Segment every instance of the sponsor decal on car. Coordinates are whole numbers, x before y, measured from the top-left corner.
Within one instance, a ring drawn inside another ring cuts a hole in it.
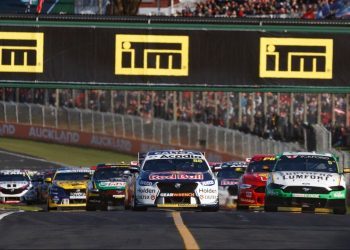
[[[196,195],[193,193],[161,193],[160,196],[163,197],[193,197]]]
[[[199,188],[198,192],[200,193],[207,194],[211,194],[216,193],[218,192],[214,189],[208,188]]]
[[[233,180],[225,179],[221,181],[221,185],[224,186],[234,185],[238,184],[238,181],[237,180]]]
[[[199,197],[202,201],[203,199],[208,200],[206,199],[210,200],[219,198],[218,197],[217,195],[201,195]]]
[[[327,181],[328,179],[332,177],[332,174],[325,173],[309,172],[281,172],[281,177],[282,175],[283,180],[298,180],[296,179],[304,180],[308,179],[313,180],[323,180]]]
[[[102,187],[124,187],[126,183],[124,182],[101,182],[98,184]]]
[[[304,194],[294,193],[293,192],[292,197],[296,197],[309,198],[318,198],[321,196],[318,194]]]
[[[156,193],[156,190],[147,188],[140,188],[136,190],[138,191],[136,192],[141,193],[148,194],[152,194]]]
[[[182,173],[178,174],[179,173],[163,173],[165,174],[160,173],[156,174],[150,174],[149,176],[149,180],[203,180],[203,174],[199,173],[185,173],[187,174]]]

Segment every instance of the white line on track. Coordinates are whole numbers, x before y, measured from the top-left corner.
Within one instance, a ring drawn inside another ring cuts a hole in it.
[[[56,0],[55,3],[52,4],[52,5],[47,12],[47,14],[50,14],[51,10],[52,11],[59,1],[60,0]]]
[[[0,221],[7,216],[8,216],[14,213],[22,212],[24,211],[12,211],[10,212],[5,213],[1,214],[0,215]]]
[[[249,222],[249,220],[244,216],[240,214],[237,214],[237,217],[243,222]]]
[[[58,162],[54,162],[43,159],[33,157],[19,154],[5,151],[0,150],[0,153],[5,154],[6,154],[22,158],[27,159],[39,161],[49,163],[53,163],[61,166],[65,166],[67,165]]]

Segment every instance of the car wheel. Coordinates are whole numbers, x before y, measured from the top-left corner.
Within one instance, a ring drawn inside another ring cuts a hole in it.
[[[347,213],[347,211],[346,207],[342,207],[340,208],[334,208],[333,211],[334,214],[342,214],[343,215]]]
[[[239,205],[237,203],[236,209],[239,210],[248,210],[249,208],[249,206],[245,206]]]
[[[48,212],[52,210],[57,210],[57,208],[54,208],[50,207],[49,202],[47,202],[46,207],[45,211],[46,210]]]
[[[89,202],[87,202],[86,207],[86,211],[96,211],[96,206],[92,204]]]
[[[219,211],[219,205],[215,205],[217,206],[209,207],[203,207],[201,210],[201,211],[206,212],[215,212]]]
[[[277,210],[277,206],[271,204],[275,204],[270,202],[272,201],[270,199],[272,198],[267,198],[266,196],[264,203],[264,211],[267,212],[277,212],[278,208]]]
[[[137,206],[135,200],[135,198],[133,198],[133,203],[132,210],[135,211],[147,211],[147,207],[141,206]]]

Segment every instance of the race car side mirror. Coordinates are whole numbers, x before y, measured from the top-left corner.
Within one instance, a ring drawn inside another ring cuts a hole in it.
[[[46,177],[44,181],[47,183],[51,183],[52,182],[52,178],[48,177],[47,179]]]

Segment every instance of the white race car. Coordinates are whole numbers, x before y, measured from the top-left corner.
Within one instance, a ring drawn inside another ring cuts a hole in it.
[[[139,175],[134,179],[133,184],[129,185],[129,190],[131,206],[135,210],[145,210],[149,207],[178,208],[198,208],[208,211],[216,211],[219,209],[218,184],[216,177],[211,170],[203,153],[197,151],[181,150],[161,150],[148,152],[141,166]]]
[[[0,170],[0,203],[4,203],[8,204],[19,203],[22,201],[22,197],[31,189],[32,185],[30,179],[28,175],[25,171],[21,170]]]
[[[337,162],[334,156],[330,154],[320,154],[308,152],[287,152],[277,156],[277,161],[267,181],[266,190],[265,203],[264,207],[266,212],[277,211],[278,207],[300,207],[309,210],[313,210],[316,208],[327,208],[332,209],[335,214],[342,214],[346,213],[346,188],[344,176],[339,170]]]

